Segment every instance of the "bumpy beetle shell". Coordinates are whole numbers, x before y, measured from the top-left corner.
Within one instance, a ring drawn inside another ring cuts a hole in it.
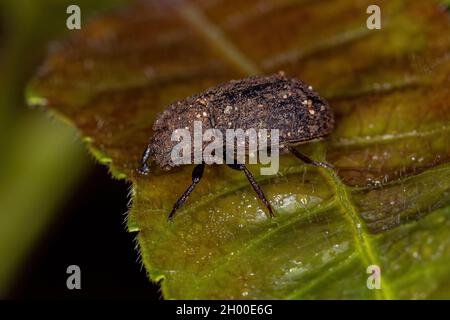
[[[267,76],[256,76],[228,82],[209,89],[204,92],[173,103],[158,117],[153,127],[154,134],[150,141],[152,152],[152,158],[163,170],[169,170],[175,165],[171,160],[171,150],[179,142],[171,141],[171,135],[174,130],[183,128],[188,129],[193,137],[194,121],[202,121],[203,130],[212,128],[220,130],[225,138],[225,130],[240,128],[244,131],[252,127],[257,131],[261,129],[279,129],[280,149],[281,154],[288,150],[282,145],[288,143],[304,143],[325,136],[333,130],[334,122],[333,114],[327,102],[303,82],[293,78],[288,78],[281,74]],[[204,148],[211,142],[205,142],[202,148]]]

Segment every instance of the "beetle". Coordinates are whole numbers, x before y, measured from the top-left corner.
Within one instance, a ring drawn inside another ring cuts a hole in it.
[[[312,87],[297,79],[287,77],[281,72],[277,74],[266,76],[254,76],[238,80],[233,80],[171,104],[158,116],[153,126],[154,134],[150,139],[141,159],[141,167],[137,170],[142,174],[148,174],[150,170],[148,162],[150,158],[163,170],[168,171],[177,165],[171,161],[171,151],[177,142],[171,140],[172,132],[179,128],[185,128],[192,132],[194,121],[201,121],[204,128],[217,129],[224,133],[226,129],[234,127],[246,130],[250,128],[261,129],[279,129],[279,154],[291,153],[304,162],[313,165],[333,169],[332,165],[322,162],[314,161],[294,148],[295,145],[306,143],[322,138],[331,133],[334,127],[334,118],[333,113],[326,100],[319,96]],[[172,221],[176,211],[184,203],[201,179],[204,171],[205,163],[195,165],[192,174],[192,182],[174,205],[172,210],[168,216],[168,220]],[[254,190],[270,212],[270,217],[274,216],[272,208],[260,187],[244,163],[240,163],[226,164],[233,169],[243,171]]]

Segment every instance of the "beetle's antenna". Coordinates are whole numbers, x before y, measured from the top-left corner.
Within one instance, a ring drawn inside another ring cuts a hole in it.
[[[146,175],[150,172],[150,168],[147,163],[148,160],[151,154],[151,146],[149,143],[142,156],[141,162],[141,166],[138,170],[139,173],[145,175]]]

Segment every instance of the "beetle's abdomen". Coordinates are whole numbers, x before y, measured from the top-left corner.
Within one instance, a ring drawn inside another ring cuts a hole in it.
[[[214,109],[215,128],[222,130],[240,128],[244,130],[252,128],[256,130],[265,129],[279,129],[280,143],[289,141],[298,142],[311,140],[328,134],[332,131],[334,123],[333,114],[326,101],[313,91],[311,87],[296,79],[289,79],[281,75],[251,77],[237,81],[233,81],[210,90],[212,94],[209,100]]]

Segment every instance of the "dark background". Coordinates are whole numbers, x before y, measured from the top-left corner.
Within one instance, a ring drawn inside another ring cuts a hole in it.
[[[129,185],[124,181],[112,180],[104,165],[96,164],[77,186],[65,204],[60,209],[55,219],[39,242],[34,247],[31,254],[25,261],[17,279],[17,284],[11,293],[10,298],[29,299],[39,299],[54,298],[59,299],[96,298],[122,298],[161,299],[158,285],[150,282],[146,276],[145,269],[138,260],[138,253],[135,247],[135,234],[127,231],[124,221],[127,209]],[[69,290],[66,286],[66,268],[73,263],[81,268],[81,290]]]
[[[91,156],[91,164],[75,171],[84,173],[79,179],[70,178],[66,184],[68,191],[52,215],[53,219],[38,235],[27,252],[25,258],[16,268],[17,273],[12,280],[12,287],[0,298],[29,299],[130,298],[160,299],[159,286],[150,282],[144,268],[138,260],[138,253],[135,247],[135,234],[129,233],[124,222],[127,210],[129,186],[126,182],[112,179],[106,166],[95,163]],[[71,36],[74,31],[68,31],[66,27],[66,7],[70,4],[78,4],[82,9],[82,27],[90,19],[105,12],[117,9],[126,4],[128,0],[80,0],[76,1],[64,0],[0,0],[0,179],[2,179],[2,170],[8,154],[16,142],[14,134],[22,119],[31,116],[44,118],[49,117],[43,111],[30,109],[25,102],[25,89],[28,82],[44,58],[49,42]],[[66,270],[69,265],[78,265],[81,269],[81,290],[69,290],[66,286],[67,275]],[[14,231],[18,237],[28,231],[26,224]],[[29,201],[25,190],[19,190],[21,195],[20,201]],[[10,258],[6,255],[0,257],[0,266]],[[48,199],[41,199],[32,205],[38,207]],[[31,211],[30,224],[37,217]],[[53,168],[42,168],[42,175]],[[36,183],[33,177],[29,177],[29,184]],[[14,241],[12,238],[10,247],[14,249]],[[60,176],[62,185],[66,177]],[[51,197],[52,189],[45,193]],[[49,127],[53,120],[49,118]],[[33,160],[33,153],[28,157]],[[46,186],[38,186],[45,190]]]

